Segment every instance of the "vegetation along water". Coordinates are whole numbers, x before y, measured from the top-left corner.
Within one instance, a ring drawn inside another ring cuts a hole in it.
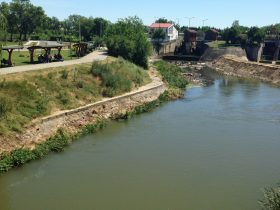
[[[265,186],[272,185],[278,181],[280,172],[278,165],[279,153],[280,94],[278,89],[258,82],[241,79],[220,77],[215,77],[214,84],[207,87],[198,87],[189,89],[184,98],[175,102],[167,103],[152,112],[134,117],[130,121],[110,122],[105,129],[95,134],[83,137],[58,155],[51,155],[41,161],[33,162],[22,168],[18,168],[0,176],[0,209],[32,209],[36,206],[45,209],[181,209],[239,209],[254,210],[259,208],[258,200],[263,198],[261,189]]]

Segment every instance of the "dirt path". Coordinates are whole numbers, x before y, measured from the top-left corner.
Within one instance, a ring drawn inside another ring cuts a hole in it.
[[[79,59],[71,60],[70,61],[58,62],[42,64],[30,65],[20,66],[5,68],[0,69],[0,75],[4,75],[21,72],[33,71],[38,70],[52,68],[58,67],[62,67],[66,66],[79,64],[90,63],[94,61],[96,61],[103,60],[107,58],[107,55],[105,51],[95,51]]]

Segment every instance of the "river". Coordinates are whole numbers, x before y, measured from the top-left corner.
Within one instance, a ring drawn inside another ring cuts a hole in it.
[[[62,153],[58,154],[52,154],[42,160],[36,161],[14,170],[0,176],[0,210],[142,210],[254,210],[259,209],[258,200],[262,198],[262,187],[273,185],[280,181],[280,137],[280,89],[264,84],[243,79],[215,77],[214,84],[207,87],[196,87],[186,90],[186,98],[173,102],[166,103],[152,112],[143,114],[128,121],[112,122],[103,130],[93,135],[86,136],[75,142]]]

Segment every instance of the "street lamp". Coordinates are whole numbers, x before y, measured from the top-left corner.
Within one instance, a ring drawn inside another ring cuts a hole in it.
[[[176,18],[177,20],[177,24],[180,25],[180,18]]]
[[[202,27],[204,27],[205,22],[209,20],[208,19],[204,19],[203,21],[202,19]]]
[[[196,17],[184,17],[189,20],[189,27],[190,29],[191,21],[191,20],[195,18]]]

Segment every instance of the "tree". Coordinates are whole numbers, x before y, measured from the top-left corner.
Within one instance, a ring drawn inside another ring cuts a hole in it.
[[[153,43],[155,49],[157,53],[158,55],[162,46],[162,41],[165,39],[166,35],[166,34],[163,29],[156,29],[153,33],[152,35]]]
[[[164,30],[160,29],[156,29],[153,33],[152,35],[152,39],[157,40],[164,40],[166,36],[166,32],[165,34]]]
[[[9,4],[11,18],[13,19],[16,24],[17,31],[19,32],[19,39],[22,40],[22,36],[24,36],[25,41],[26,40],[28,35],[32,33],[38,28],[40,27],[44,16],[45,16],[44,11],[41,7],[37,7],[31,4],[29,0],[14,0]]]
[[[163,17],[162,17],[158,19],[154,22],[157,23],[170,23],[170,21]]]
[[[263,43],[263,41],[265,37],[265,32],[264,30],[257,27],[251,27],[247,33],[249,43],[253,44],[253,43],[257,42],[256,43],[260,44],[262,41]]]
[[[0,13],[2,14],[2,18],[1,22],[5,27],[5,32],[11,33],[11,37],[13,33],[15,33],[16,24],[15,21],[11,15],[10,10],[9,4],[5,2],[2,2],[0,5]]]
[[[96,18],[93,20],[94,26],[93,35],[101,37],[103,37],[110,23],[108,23],[110,22],[102,18]]]
[[[108,49],[108,53],[113,56],[120,56],[135,63],[136,64],[145,68],[148,68],[148,57],[151,52],[151,45],[147,38],[145,32],[145,28],[141,20],[137,17],[130,17],[125,19],[121,19],[116,23],[109,26],[106,32],[105,41]]]
[[[0,34],[4,34],[6,30],[7,25],[7,21],[5,16],[0,12]]]

